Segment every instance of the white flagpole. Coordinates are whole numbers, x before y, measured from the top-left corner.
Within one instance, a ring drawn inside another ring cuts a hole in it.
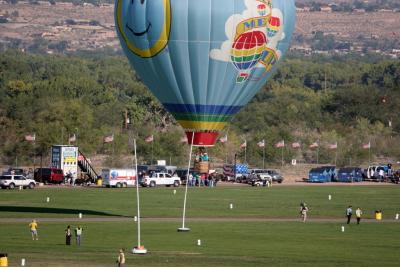
[[[136,186],[137,206],[137,220],[138,228],[137,226],[138,232],[138,245],[135,249],[134,247],[132,251],[134,254],[146,254],[148,250],[141,246],[141,222],[140,207],[139,188],[139,182],[138,171],[137,162],[136,143],[136,139],[134,139],[134,151],[135,163],[135,167],[136,175],[135,173],[136,179]]]
[[[265,169],[265,140],[263,140],[263,169]]]
[[[184,199],[183,213],[182,222],[182,227],[180,228],[178,228],[178,232],[185,232],[190,231],[190,228],[185,227],[185,221],[186,209],[187,195],[189,179],[189,175],[191,162],[192,152],[193,148],[194,132],[192,134],[192,138],[190,147],[190,151],[188,165],[187,173],[186,177],[186,181]]]

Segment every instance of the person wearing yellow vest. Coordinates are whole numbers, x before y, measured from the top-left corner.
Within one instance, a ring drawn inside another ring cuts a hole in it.
[[[37,234],[38,225],[35,219],[29,224],[30,232],[31,230],[32,240],[38,240],[38,232]]]
[[[362,213],[362,211],[359,206],[356,210],[356,214],[357,224],[360,224],[361,217]]]

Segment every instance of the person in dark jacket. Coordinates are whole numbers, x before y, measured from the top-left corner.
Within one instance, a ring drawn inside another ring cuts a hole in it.
[[[70,225],[68,225],[66,230],[65,231],[66,245],[71,245],[71,238],[72,234],[71,230]]]

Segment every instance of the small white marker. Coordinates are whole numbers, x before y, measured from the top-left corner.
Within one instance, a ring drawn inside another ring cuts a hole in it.
[[[199,238],[197,241],[197,245],[200,246],[201,246],[201,240]]]
[[[80,220],[82,217],[82,213],[79,213],[78,216]]]
[[[23,257],[21,260],[21,266],[25,266],[25,259]]]
[[[174,188],[173,192],[174,196],[176,194],[176,190]]]
[[[332,196],[331,198],[331,195],[328,195],[328,200],[331,200]]]
[[[231,202],[229,207],[231,208],[229,209],[233,209],[233,204]]]
[[[19,186],[19,190],[22,190],[24,188],[21,186]]]
[[[345,227],[343,226],[341,226],[341,231],[344,232],[345,231]]]
[[[399,220],[399,214],[397,212],[395,219],[398,220]]]
[[[134,216],[134,221],[137,222],[138,218],[137,216]]]
[[[46,200],[47,203],[51,202],[50,201],[50,197],[47,197]]]

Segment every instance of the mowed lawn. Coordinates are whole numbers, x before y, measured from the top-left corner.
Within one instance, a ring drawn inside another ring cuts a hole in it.
[[[396,213],[400,213],[400,187],[392,185],[377,186],[276,186],[269,188],[237,187],[189,188],[187,218],[204,218],[204,221],[188,222],[191,232],[179,233],[175,230],[182,225],[178,222],[168,222],[161,219],[181,216],[184,189],[167,188],[141,189],[142,217],[160,218],[160,220],[142,222],[142,242],[150,252],[144,256],[133,255],[127,252],[127,266],[333,266],[399,266],[398,256],[400,229],[400,222],[393,220]],[[114,266],[119,248],[130,249],[137,244],[137,223],[132,219],[125,219],[136,214],[135,189],[65,188],[29,190],[0,190],[0,218],[36,218],[39,222],[40,241],[32,241],[27,224],[16,222],[0,223],[0,252],[9,253],[9,266],[19,266],[22,258],[26,259],[27,266]],[[345,226],[345,232],[340,231],[344,221],[344,210],[350,204],[362,207],[366,218],[372,218],[374,210],[381,209],[386,222],[363,222],[360,226],[353,223]],[[298,218],[300,201],[306,201],[310,207],[309,218],[331,218],[337,221],[325,222],[310,221],[304,224],[299,221],[265,222],[250,220],[257,218]],[[82,246],[65,246],[64,230],[69,223],[74,229],[78,224],[84,227]],[[110,216],[123,216],[121,222],[86,222],[68,221],[68,218],[76,218],[79,211],[86,217],[112,218]],[[41,222],[39,218],[66,218],[66,222]],[[211,222],[206,218],[227,218],[223,221]],[[248,221],[234,221],[248,217]],[[234,204],[233,209],[229,209],[230,202]],[[202,246],[196,245],[199,238]],[[46,203],[46,197],[50,197],[50,202]],[[327,200],[330,193],[333,200]]]
[[[188,218],[200,217],[269,218],[294,218],[298,216],[300,202],[305,201],[310,209],[309,218],[344,218],[345,210],[349,204],[355,209],[358,205],[363,209],[365,218],[374,218],[374,210],[382,210],[384,219],[393,219],[396,213],[400,213],[400,187],[396,185],[358,186],[274,186],[270,188],[240,187],[189,188],[188,192],[187,213]],[[81,213],[86,217],[103,217],[118,216],[133,217],[136,213],[136,188],[121,189],[99,188],[57,188],[26,190],[0,190],[0,217],[27,218],[59,217],[63,218],[76,217]],[[184,187],[174,188],[160,187],[156,188],[140,188],[142,217],[182,217]],[[50,197],[50,203],[46,202],[46,197]],[[234,209],[228,209],[232,202]],[[332,199],[328,201],[328,195],[331,195]]]

